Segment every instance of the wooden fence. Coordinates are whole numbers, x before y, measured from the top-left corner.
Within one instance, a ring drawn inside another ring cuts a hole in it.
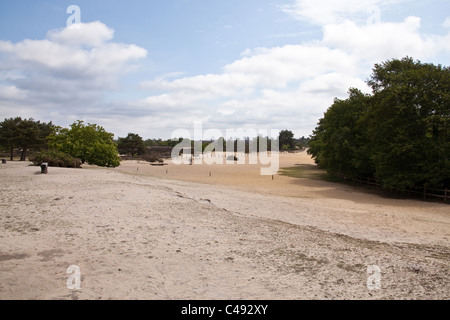
[[[448,198],[450,200],[450,190],[446,189],[435,189],[431,188],[423,187],[423,190],[414,189],[414,190],[409,189],[404,193],[410,196],[413,194],[419,195],[426,199],[427,197],[431,197],[442,198],[446,203]],[[350,181],[354,182],[369,186],[373,186],[381,188],[381,184],[374,178],[361,177],[359,178],[351,178]]]
[[[446,189],[438,189],[428,188],[424,187],[423,191],[412,190],[408,190],[407,192],[410,196],[412,193],[422,195],[425,200],[428,197],[435,197],[444,199],[444,202],[447,202],[447,199],[450,198],[450,190]]]

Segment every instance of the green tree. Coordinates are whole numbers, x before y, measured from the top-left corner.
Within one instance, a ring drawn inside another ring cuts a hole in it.
[[[45,148],[47,144],[47,137],[56,129],[52,122],[46,123],[42,123],[31,118],[29,119],[23,119],[20,117],[6,119],[0,123],[0,142],[3,146],[7,147],[10,153],[10,160],[13,161],[14,151],[15,147],[22,149],[20,161],[26,161],[27,152],[31,149],[35,149],[37,150]]]
[[[15,118],[11,118],[7,119],[0,123],[0,144],[8,149],[10,153],[10,161],[13,161],[14,157],[14,148],[18,146],[18,136],[19,128],[18,130],[19,125],[22,120],[19,116]]]
[[[450,186],[450,69],[441,65],[425,64],[407,57],[400,60],[394,59],[375,65],[368,84],[372,87],[373,95],[365,95],[355,89],[351,89],[349,98],[345,100],[336,99],[319,122],[312,135],[308,152],[318,164],[332,173],[343,173],[353,176],[371,176],[376,177],[384,189],[403,191],[408,188],[427,187],[442,188]]]
[[[298,146],[301,148],[305,148],[309,147],[309,144],[311,139],[309,137],[307,138],[303,136],[297,141],[299,142]]]
[[[127,137],[118,139],[117,147],[119,152],[122,154],[129,154],[132,156],[141,155],[145,153],[146,147],[144,140],[137,134],[132,133],[128,133]]]
[[[183,139],[184,138],[177,138],[179,139],[173,138],[175,139],[168,139],[167,141],[167,145],[168,147],[172,147],[172,148],[179,144]]]
[[[148,139],[144,141],[145,145],[148,147],[156,146],[157,144],[155,140],[156,139]]]
[[[279,144],[283,150],[283,146],[287,146],[286,150],[287,149],[293,149],[295,141],[294,140],[294,135],[292,131],[288,130],[282,130],[279,134]]]
[[[325,169],[330,173],[339,173],[353,176],[368,175],[372,175],[372,170],[368,155],[365,152],[366,139],[365,128],[362,122],[363,116],[368,111],[370,97],[357,89],[349,89],[349,98],[345,100],[335,99],[333,104],[324,115],[324,118],[320,119],[318,127],[315,130],[309,145],[308,153],[312,155],[315,162]]]
[[[49,146],[55,149],[66,153],[76,158],[81,159],[82,163],[88,162],[90,164],[109,167],[116,167],[120,165],[120,160],[116,145],[113,139],[113,134],[106,132],[104,128],[95,124],[89,124],[85,125],[83,121],[78,120],[71,125],[70,128],[59,128],[55,133],[50,136],[49,142]]]
[[[39,121],[35,121],[31,118],[29,119],[25,119],[20,122],[18,126],[18,137],[17,142],[19,147],[22,149],[20,161],[26,161],[27,152],[31,149],[42,149],[46,147],[47,143],[48,136],[54,131],[55,127],[52,122],[46,123],[42,123]]]
[[[375,65],[369,84],[374,91],[372,107],[368,115],[368,136],[372,137],[371,142],[371,152],[375,168],[375,174],[386,189],[402,190],[418,186],[424,186],[441,188],[448,186],[450,179],[450,69],[441,65],[425,64],[407,57],[400,60],[394,59]]]

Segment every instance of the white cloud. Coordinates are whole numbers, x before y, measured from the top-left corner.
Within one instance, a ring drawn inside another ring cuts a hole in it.
[[[269,129],[279,126],[292,127],[292,123],[296,123],[300,126],[306,123],[310,124],[301,130],[302,135],[308,135],[308,131],[313,129],[318,119],[336,96],[344,97],[349,87],[366,86],[358,77],[358,62],[355,57],[339,49],[331,49],[319,44],[308,44],[306,45],[288,45],[281,47],[246,50],[239,59],[223,67],[223,73],[185,77],[169,80],[164,76],[142,83],[140,87],[153,91],[161,91],[161,94],[155,94],[134,103],[134,107],[145,113],[157,116],[163,115],[177,120],[166,130],[176,130],[187,119],[208,119],[205,125],[211,128],[226,129],[233,126],[257,129]]]
[[[80,29],[64,29],[60,31],[52,31],[48,33],[48,38],[41,40],[24,40],[14,44],[10,42],[0,41],[0,53],[6,58],[0,65],[0,70],[23,70],[27,73],[34,72],[43,72],[58,75],[63,78],[108,76],[118,72],[130,61],[143,58],[148,54],[145,49],[132,45],[108,42],[112,37],[113,31],[100,22],[81,24]]]
[[[408,55],[423,60],[450,53],[450,32],[444,36],[422,33],[420,17],[408,17],[398,22],[365,23],[374,8],[382,8],[404,0],[346,0],[342,1],[322,0],[297,0],[293,6],[282,8],[287,12],[302,20],[321,25],[322,37],[313,41],[268,48],[248,48],[236,60],[223,66],[221,72],[190,76],[177,72],[152,77],[140,83],[140,89],[147,94],[147,98],[103,101],[104,92],[118,87],[120,78],[129,68],[132,63],[146,57],[146,50],[135,45],[114,42],[114,31],[99,21],[81,25],[80,29],[65,29],[49,31],[45,40],[25,40],[15,43],[0,40],[0,113],[12,117],[21,111],[25,117],[33,116],[38,119],[69,122],[85,117],[124,137],[130,130],[146,137],[170,137],[171,132],[179,128],[192,129],[194,121],[203,120],[205,128],[291,129],[298,135],[308,135],[335,97],[345,98],[351,86],[370,92],[364,81],[369,76],[374,63]],[[51,119],[39,116],[39,112],[51,115]],[[448,17],[443,25],[448,27],[450,23]]]
[[[334,71],[342,71],[351,72],[355,70],[351,60],[344,53],[339,50],[333,50],[322,46],[312,45],[286,45],[286,46],[267,49],[262,48],[255,50],[251,56],[247,56],[224,67],[226,73],[236,73],[254,76],[257,85],[278,87],[282,88],[287,86],[289,82],[296,81],[319,75],[325,72]]]
[[[347,19],[329,19],[335,23],[323,25],[323,39],[297,45],[288,45],[271,48],[248,49],[241,53],[241,58],[224,66],[221,73],[171,79],[157,79],[143,83],[141,87],[154,91],[163,92],[138,102],[142,111],[148,108],[148,112],[159,111],[174,119],[199,118],[208,119],[207,126],[221,129],[233,126],[274,128],[279,127],[292,129],[300,134],[308,135],[308,131],[312,130],[323,113],[331,104],[335,97],[345,98],[349,88],[356,87],[367,93],[371,92],[364,80],[370,76],[372,65],[393,58],[401,58],[408,55],[416,59],[426,59],[449,51],[449,36],[426,35],[421,32],[421,19],[417,17],[409,17],[400,22],[382,22],[360,25]],[[348,0],[347,5],[355,4],[353,12],[359,12],[365,7],[357,1]],[[338,6],[330,3],[330,15],[340,18]],[[374,1],[364,3],[383,6],[391,1]]]
[[[222,96],[226,96],[232,94],[236,94],[241,89],[250,87],[254,85],[255,81],[246,75],[237,73],[227,73],[223,74],[208,74],[182,78],[169,81],[165,79],[158,78],[152,81],[145,81],[141,83],[141,87],[144,89],[166,91],[172,91],[183,92],[187,94],[193,94],[202,95],[204,98]]]
[[[197,95],[202,98],[235,97],[243,94],[248,95],[256,92],[258,88],[286,88],[292,83],[318,76],[328,72],[334,72],[351,73],[357,71],[353,58],[341,50],[330,49],[323,46],[301,45],[289,45],[270,49],[262,48],[247,52],[241,59],[225,66],[221,74],[211,74],[180,78],[170,81],[160,78],[142,83],[140,87],[153,90],[184,92],[188,95]]]
[[[120,76],[126,73],[131,63],[145,57],[148,51],[135,45],[112,42],[114,31],[100,22],[81,24],[79,29],[65,29],[48,31],[46,39],[38,40],[25,40],[15,43],[8,41],[0,41],[0,106],[2,114],[16,113],[18,109],[10,108],[6,109],[7,100],[11,101],[13,96],[17,96],[16,102],[27,96],[27,104],[41,110],[40,112],[55,112],[63,118],[70,113],[82,113],[99,104],[105,91],[118,88]]]
[[[293,4],[282,6],[283,11],[291,15],[297,19],[320,25],[339,23],[349,19],[353,20],[357,19],[365,22],[379,10],[387,6],[407,1],[408,0],[338,0],[295,0]]]
[[[98,21],[89,23],[83,23],[79,24],[77,28],[65,28],[61,30],[52,30],[47,33],[47,38],[54,43],[70,46],[82,46],[97,47],[114,38],[114,30],[110,29],[104,24]]]
[[[27,95],[25,91],[21,90],[14,86],[4,86],[0,85],[0,96],[3,100],[10,101],[26,101]]]
[[[320,94],[324,95],[337,97],[342,95],[344,91],[345,93],[351,87],[359,88],[363,91],[369,93],[368,88],[366,84],[361,78],[345,74],[332,72],[332,73],[326,74],[316,77],[311,80],[303,82],[300,87],[302,94],[308,94],[313,95],[315,94],[320,95]]]
[[[360,26],[351,21],[346,21],[339,24],[326,25],[323,29],[323,44],[332,47],[339,48],[372,62],[401,57],[408,55],[417,59],[422,58],[428,58],[434,56],[438,51],[446,50],[442,40],[445,38],[437,36],[428,36],[420,33],[421,19],[417,17],[408,17],[403,22],[397,23],[382,23]]]

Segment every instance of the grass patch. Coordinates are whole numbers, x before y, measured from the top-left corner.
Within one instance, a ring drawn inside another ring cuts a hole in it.
[[[287,176],[295,178],[302,178],[317,179],[326,180],[334,178],[329,176],[326,170],[319,169],[316,165],[308,164],[299,164],[294,167],[280,168],[280,175]]]
[[[288,176],[295,178],[306,178],[310,179],[323,180],[329,182],[339,183],[343,183],[349,185],[357,185],[350,180],[346,180],[343,178],[335,175],[329,174],[326,170],[318,168],[318,165],[308,164],[298,164],[294,167],[280,168],[280,175]]]

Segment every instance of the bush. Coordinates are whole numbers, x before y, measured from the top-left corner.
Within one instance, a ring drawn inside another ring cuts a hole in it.
[[[44,162],[48,163],[48,166],[55,167],[60,167],[81,168],[81,160],[73,157],[63,152],[51,150],[49,151],[43,151],[31,157],[30,156],[30,161],[35,165],[39,165]]]
[[[120,165],[120,159],[115,142],[114,142],[112,133],[106,132],[104,128],[95,124],[91,124],[85,125],[83,121],[77,121],[72,124],[70,129],[66,128],[60,128],[54,133],[49,136],[49,147],[53,149],[67,153],[74,157],[81,159],[82,163],[86,162],[92,165],[95,165],[107,167],[116,167]]]
[[[155,157],[156,156],[146,156],[142,158],[144,159],[144,160],[148,162],[155,163],[153,162],[163,163],[164,161],[163,159]]]

